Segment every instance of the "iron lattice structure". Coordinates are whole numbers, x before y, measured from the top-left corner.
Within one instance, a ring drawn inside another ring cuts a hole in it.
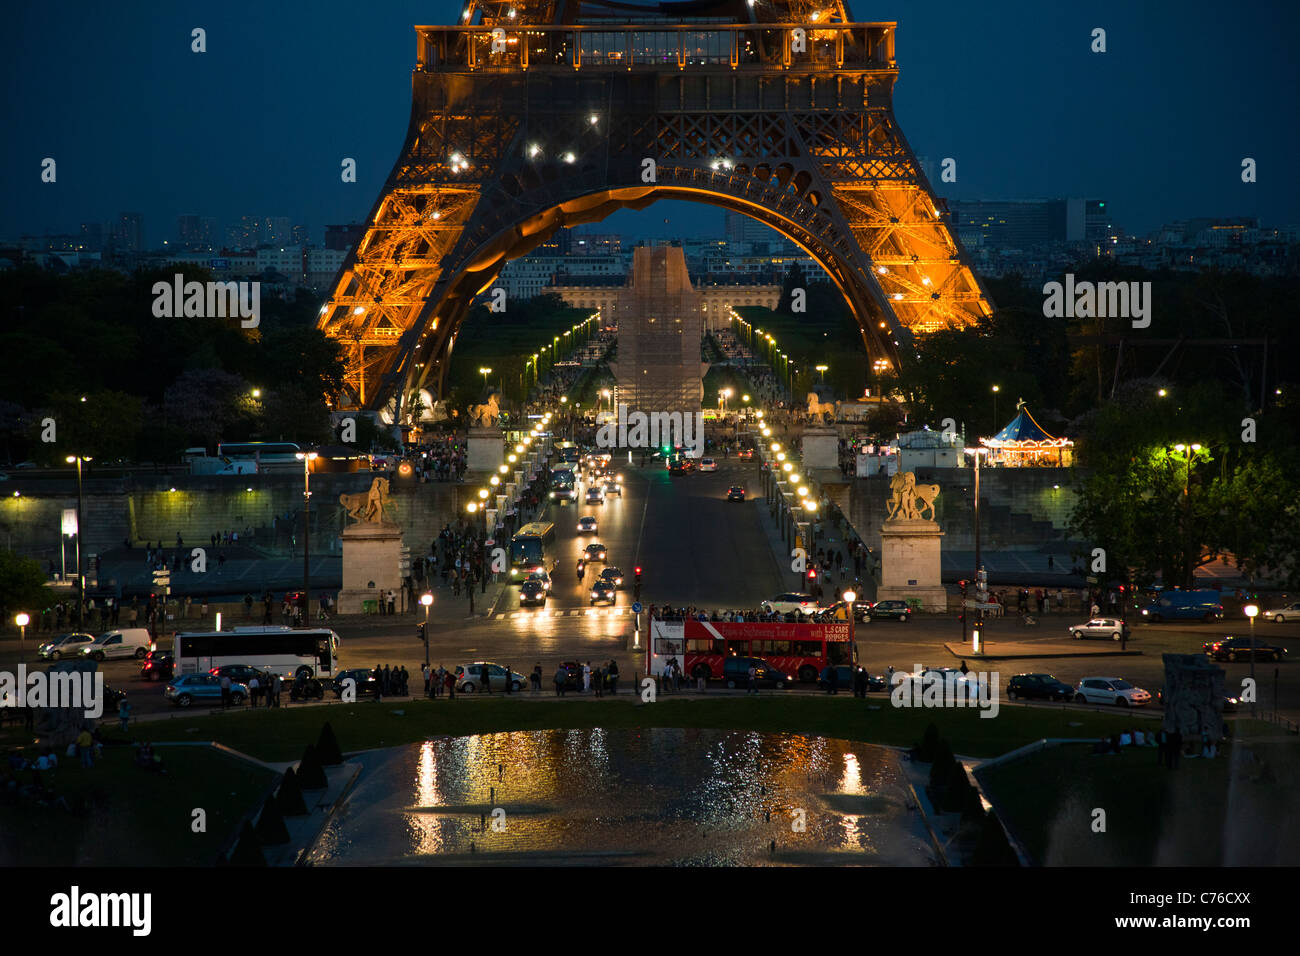
[[[376,409],[395,399],[400,408],[419,388],[441,396],[457,331],[474,298],[490,289],[505,262],[532,250],[561,227],[599,221],[620,208],[639,209],[665,197],[705,202],[754,217],[794,241],[823,267],[845,296],[862,330],[867,353],[897,366],[913,335],[976,322],[991,307],[892,112],[895,23],[852,23],[844,4],[801,0],[699,0],[650,6],[609,0],[521,2],[467,5],[461,26],[419,26],[411,118],[404,147],[320,315],[318,326],[347,347],[346,388],[339,405]]]

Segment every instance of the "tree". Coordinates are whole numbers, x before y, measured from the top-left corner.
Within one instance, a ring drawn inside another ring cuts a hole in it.
[[[35,559],[23,557],[12,551],[0,549],[0,620],[11,624],[14,614],[25,611],[35,616],[52,603],[52,595],[46,583],[46,577],[39,564]]]
[[[165,392],[164,411],[168,424],[183,431],[190,440],[200,440],[213,447],[220,439],[233,437],[227,431],[238,425],[244,432],[253,419],[255,408],[251,394],[252,388],[242,377],[216,369],[202,369],[183,373]]]
[[[285,384],[264,392],[261,404],[260,432],[263,439],[270,441],[294,441],[305,447],[327,443],[331,438],[330,415],[322,394],[299,384]]]
[[[142,426],[142,402],[139,397],[122,392],[104,390],[89,393],[61,392],[52,396],[48,407],[32,418],[30,425],[35,458],[49,464],[63,464],[68,454],[78,454],[101,462],[133,458]],[[54,419],[56,442],[45,442],[40,438],[45,417]]]

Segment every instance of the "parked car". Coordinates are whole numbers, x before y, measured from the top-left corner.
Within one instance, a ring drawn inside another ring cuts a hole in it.
[[[866,670],[860,666],[846,665],[830,665],[836,674],[837,690],[852,692],[855,672]],[[888,684],[883,675],[871,675],[867,673],[867,690],[873,692],[888,690]],[[819,676],[817,682],[819,689],[826,690],[830,689],[824,677]]]
[[[1148,692],[1118,677],[1088,677],[1081,680],[1075,688],[1075,703],[1112,704],[1118,706],[1143,706],[1149,703],[1152,698]]]
[[[131,658],[143,659],[151,648],[152,640],[147,628],[124,628],[105,632],[96,637],[94,642],[81,647],[79,654],[100,661],[108,659]]]
[[[1021,674],[1011,677],[1006,690],[1008,699],[1045,700],[1069,702],[1075,697],[1075,691],[1073,687],[1048,674]]]
[[[746,489],[742,486],[737,485],[729,488],[726,497],[728,501],[735,501],[744,502],[746,499]]]
[[[794,678],[780,671],[764,659],[756,657],[736,657],[725,658],[723,669],[723,679],[729,688],[750,687],[750,680],[748,672],[751,663],[756,669],[754,687],[770,687],[782,690],[794,683]]]
[[[104,713],[108,714],[112,714],[116,713],[119,703],[127,696],[126,692],[114,688],[106,683],[103,687]]]
[[[1144,619],[1156,623],[1166,620],[1200,620],[1208,622],[1224,617],[1220,591],[1199,588],[1198,590],[1173,590],[1162,592],[1154,602],[1142,608],[1141,613]]]
[[[904,601],[898,600],[877,601],[868,606],[863,616],[864,622],[870,622],[877,619],[890,619],[905,622],[910,621],[913,612],[911,607]]]
[[[1260,615],[1264,620],[1279,623],[1284,623],[1288,620],[1295,621],[1300,621],[1300,602],[1295,602],[1278,608],[1263,610]]]
[[[608,566],[602,570],[599,578],[606,581],[616,588],[622,588],[624,579],[620,569],[614,566]]]
[[[699,463],[698,470],[702,473],[717,472],[717,465],[713,458],[702,458]]]
[[[614,606],[617,601],[617,588],[613,583],[602,578],[595,582],[590,593],[590,604],[594,606],[599,603],[607,603]]]
[[[1118,642],[1123,637],[1128,637],[1130,633],[1127,623],[1119,618],[1105,617],[1094,618],[1083,624],[1071,626],[1069,631],[1074,639],[1093,638],[1108,638]]]
[[[141,663],[141,677],[145,680],[170,680],[174,674],[174,653],[156,650],[148,651],[146,656]]]
[[[186,708],[197,702],[221,702],[221,679],[209,672],[198,674],[185,674],[175,678],[164,689],[164,697],[179,707]],[[249,697],[247,685],[231,682],[231,699],[234,704],[241,704]]]
[[[519,595],[519,603],[521,607],[528,606],[545,606],[548,595],[547,590],[541,580],[535,577],[530,577],[521,584]]]
[[[597,561],[602,562],[606,561],[607,552],[605,546],[599,543],[594,543],[587,545],[584,549],[584,557],[587,562]]]
[[[577,532],[580,534],[592,534],[597,532],[598,528],[597,519],[593,516],[585,516],[580,518],[577,524]]]
[[[1242,659],[1249,660],[1252,656],[1252,639],[1247,636],[1229,636],[1219,641],[1204,643],[1203,648],[1207,656],[1217,661],[1227,661],[1232,662]],[[1255,638],[1253,642],[1253,654],[1256,660],[1282,661],[1285,655],[1285,648]]]
[[[210,669],[209,673],[219,678],[229,676],[232,682],[247,685],[256,676],[260,688],[267,688],[273,675],[267,671],[244,664],[232,664]]]
[[[332,690],[337,698],[341,698],[344,690],[344,682],[349,679],[355,680],[355,687],[356,699],[377,696],[380,690],[380,682],[375,678],[373,670],[366,668],[354,668],[340,671],[334,678]]]
[[[476,662],[471,664],[457,665],[454,670],[454,676],[457,692],[469,694],[483,691],[484,668],[486,668],[491,692],[505,691],[508,678],[512,691],[521,691],[527,684],[527,677],[517,672],[508,672],[504,666],[491,662]]]
[[[761,602],[760,609],[766,612],[775,612],[784,615],[794,613],[807,616],[816,612],[821,608],[818,602],[812,595],[802,592],[787,592]]]
[[[64,657],[73,657],[79,654],[80,650],[94,641],[94,636],[88,633],[80,632],[70,632],[62,634],[47,642],[40,644],[38,648],[38,656],[42,659],[57,661]]]

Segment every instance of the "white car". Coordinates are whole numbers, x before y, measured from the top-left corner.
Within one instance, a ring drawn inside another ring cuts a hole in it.
[[[1118,618],[1096,617],[1083,624],[1069,627],[1071,635],[1074,639],[1093,638],[1108,638],[1118,642],[1127,630],[1127,624]]]
[[[771,599],[762,601],[759,607],[765,611],[774,611],[783,615],[795,612],[805,616],[812,614],[821,609],[818,601],[810,594],[793,592],[778,595]]]
[[[1284,623],[1288,620],[1295,621],[1300,621],[1300,602],[1296,602],[1279,608],[1261,611],[1261,615],[1265,621],[1272,621],[1276,623]]]
[[[713,458],[702,458],[697,469],[702,473],[707,472],[717,472],[717,465]]]
[[[598,524],[597,519],[593,516],[585,516],[580,518],[577,524],[577,532],[580,534],[591,534],[598,532]]]
[[[919,673],[911,672],[896,672],[894,678],[897,686],[908,685],[902,695],[923,694],[927,685],[935,686],[952,687],[954,694],[963,699],[975,700],[982,694],[987,698],[989,692],[986,680],[982,680],[973,670],[963,674],[959,668],[945,667],[923,667]],[[920,681],[920,686],[914,689],[910,686],[913,681]]]
[[[1144,706],[1152,701],[1151,695],[1145,690],[1135,686],[1118,677],[1088,677],[1081,680],[1076,687],[1075,703],[1110,704],[1123,707],[1130,706]]]

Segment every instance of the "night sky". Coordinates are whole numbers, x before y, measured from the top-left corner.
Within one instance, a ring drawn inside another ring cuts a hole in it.
[[[462,7],[448,0],[177,3],[75,2],[9,5],[0,41],[6,84],[0,237],[75,230],[82,220],[107,222],[124,209],[143,213],[149,246],[172,238],[177,214],[213,215],[223,227],[239,215],[283,215],[308,224],[317,243],[324,225],[365,217],[402,144],[409,114],[415,23],[453,23]],[[968,0],[860,0],[851,7],[856,19],[899,21],[896,115],[915,152],[932,161],[956,157],[958,182],[936,186],[948,198],[1093,197],[1107,199],[1120,225],[1139,234],[1175,219],[1206,215],[1257,215],[1265,225],[1299,222],[1296,45],[1299,3],[1191,0],[979,3]],[[632,234],[678,236],[720,231],[721,214],[705,206],[663,202],[642,213],[621,213],[600,227]],[[1242,184],[1239,164],[1246,155],[1258,161],[1258,183]],[[358,159],[358,183],[340,183],[340,160]],[[40,183],[41,159],[58,160],[58,184]],[[190,52],[190,29],[206,28],[208,53]],[[1108,53],[1090,53],[1092,28],[1106,28]]]

